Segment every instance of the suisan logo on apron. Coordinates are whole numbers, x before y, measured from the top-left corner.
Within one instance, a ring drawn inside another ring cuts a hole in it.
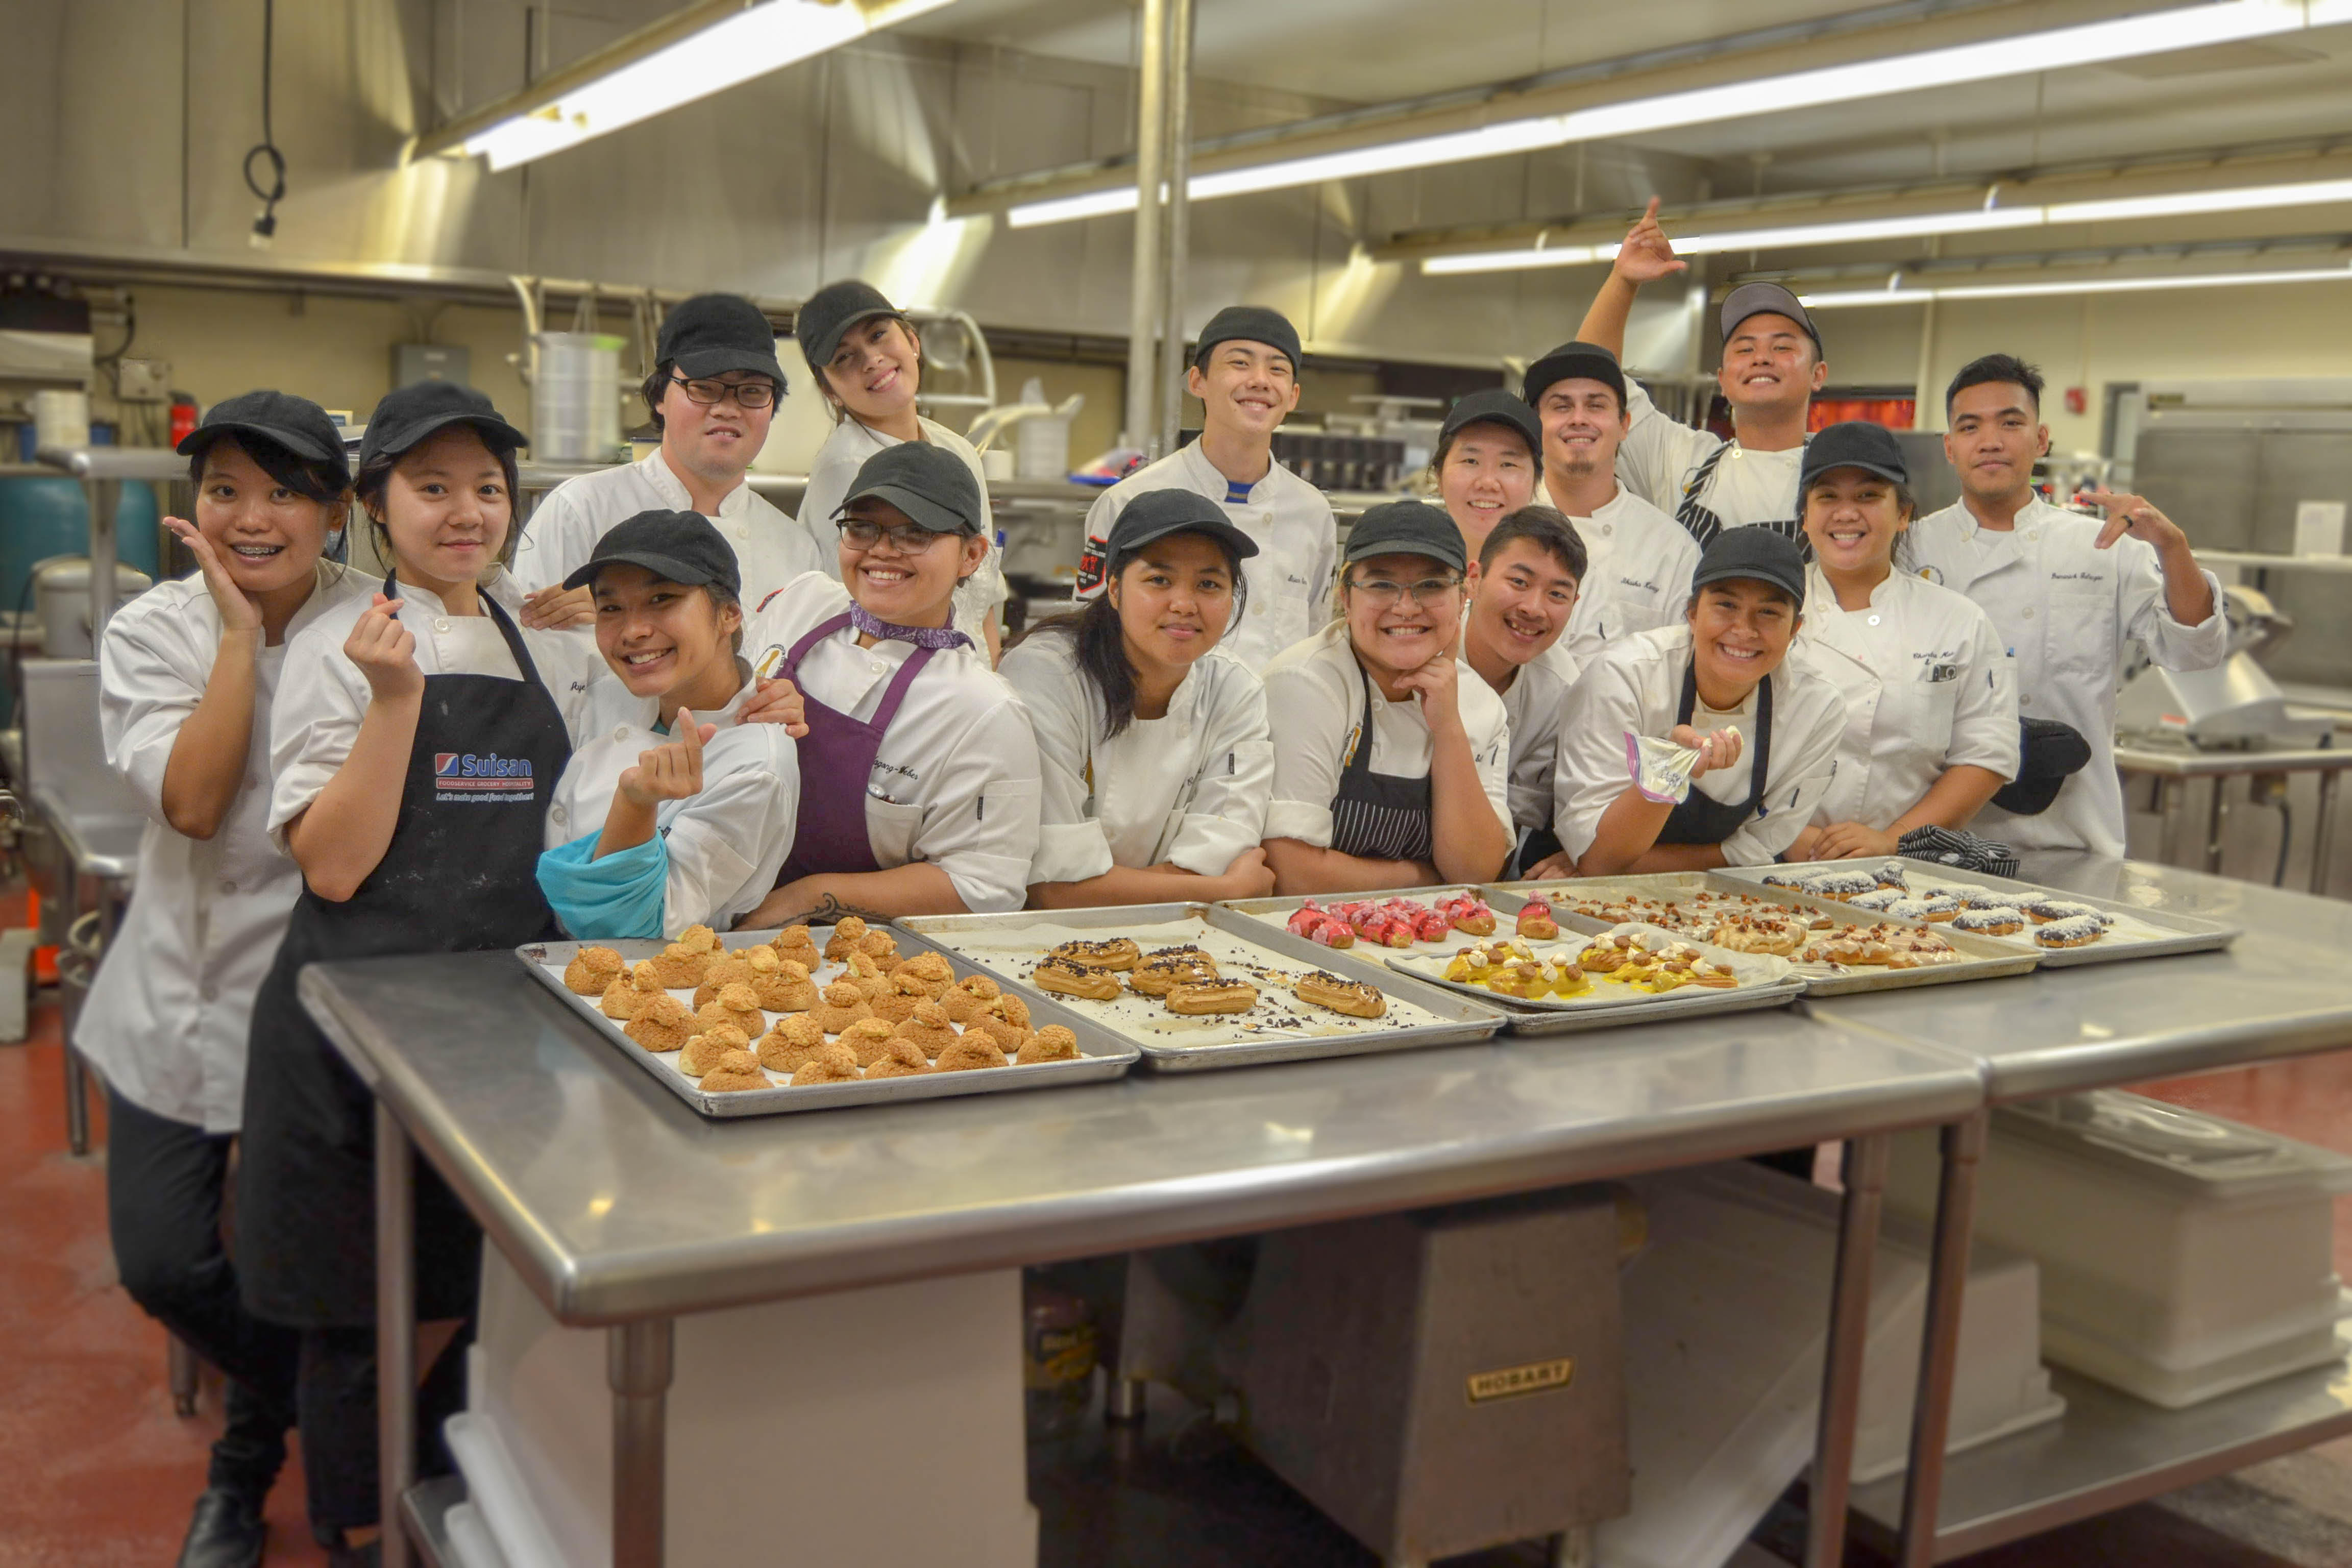
[[[496,803],[525,802],[535,798],[535,781],[530,759],[503,757],[496,753],[435,752],[436,799],[442,801],[486,800]]]

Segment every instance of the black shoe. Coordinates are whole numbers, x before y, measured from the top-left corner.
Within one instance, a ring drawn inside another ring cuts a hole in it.
[[[357,1548],[337,1548],[331,1551],[329,1555],[330,1568],[380,1568],[382,1546],[380,1539]]]
[[[223,1488],[211,1488],[199,1497],[178,1561],[178,1568],[257,1568],[263,1554],[268,1529],[253,1504],[240,1494]]]

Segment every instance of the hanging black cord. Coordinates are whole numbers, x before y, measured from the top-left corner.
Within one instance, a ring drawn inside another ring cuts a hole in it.
[[[273,237],[276,226],[274,205],[286,195],[286,161],[274,142],[272,118],[271,85],[274,31],[274,0],[264,0],[264,19],[261,82],[262,141],[247,153],[242,169],[247,188],[265,204],[253,226],[253,234],[261,241]],[[271,184],[266,190],[254,174],[256,158],[266,158],[272,174]]]

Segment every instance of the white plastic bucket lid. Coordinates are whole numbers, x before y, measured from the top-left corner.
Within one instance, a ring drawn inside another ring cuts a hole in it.
[[[2127,1092],[2105,1089],[2000,1109],[1996,1114],[1996,1129],[2106,1168],[2129,1179],[2154,1182],[2211,1202],[2234,1202],[2305,1193],[2352,1190],[2352,1157],[2222,1119]]]

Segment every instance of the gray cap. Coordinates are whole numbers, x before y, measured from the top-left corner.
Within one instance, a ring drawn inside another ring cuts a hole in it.
[[[1222,342],[1237,340],[1263,343],[1283,353],[1291,363],[1294,376],[1298,372],[1302,356],[1301,343],[1294,325],[1279,312],[1265,307],[1236,305],[1219,310],[1203,329],[1197,344],[1193,363],[1196,368],[1205,369],[1212,351]]]
[[[794,333],[812,366],[822,366],[831,361],[852,325],[877,316],[898,317],[901,313],[876,287],[854,278],[826,285],[801,305],[794,316]]]
[[[1897,484],[1908,485],[1907,468],[1899,444],[1887,427],[1868,421],[1846,421],[1826,426],[1808,439],[1801,460],[1800,496],[1822,475],[1839,468],[1857,468]]]
[[[1500,388],[1475,391],[1458,399],[1444,416],[1440,433],[1441,445],[1472,425],[1489,423],[1500,425],[1522,436],[1531,456],[1540,457],[1542,446],[1540,424],[1528,403]]]
[[[887,502],[919,525],[935,532],[979,533],[984,505],[979,483],[961,457],[929,442],[903,442],[884,448],[864,462],[835,517],[844,517],[852,503],[869,497]]]
[[[1798,297],[1783,285],[1767,281],[1755,281],[1738,286],[1727,296],[1720,309],[1721,335],[1727,342],[1740,324],[1752,316],[1763,313],[1780,314],[1796,322],[1812,341],[1819,355],[1822,346],[1818,330]]]
[[[1223,541],[1242,560],[1259,554],[1258,543],[1231,521],[1221,505],[1192,489],[1178,488],[1147,490],[1134,497],[1116,520],[1103,550],[1107,559],[1114,560],[1167,535],[1181,532],[1201,532]]]
[[[1466,568],[1468,552],[1460,531],[1446,511],[1419,500],[1398,500],[1367,508],[1351,530],[1346,544],[1346,564],[1383,554],[1409,554],[1431,558],[1459,571]]]
[[[761,374],[774,378],[780,389],[785,385],[782,372],[775,353],[775,331],[764,312],[745,296],[711,292],[689,298],[670,310],[663,318],[656,342],[656,361],[669,363],[679,378],[707,378],[736,371]]]
[[[1561,344],[1529,365],[1523,384],[1523,400],[1531,407],[1537,405],[1549,386],[1564,379],[1590,379],[1599,381],[1614,389],[1622,410],[1627,401],[1627,386],[1619,357],[1603,346],[1579,341]]]
[[[1801,549],[1793,541],[1767,526],[1748,525],[1724,529],[1706,548],[1693,574],[1692,587],[1695,592],[1717,582],[1734,579],[1759,580],[1784,590],[1801,611],[1806,595],[1806,563]]]

